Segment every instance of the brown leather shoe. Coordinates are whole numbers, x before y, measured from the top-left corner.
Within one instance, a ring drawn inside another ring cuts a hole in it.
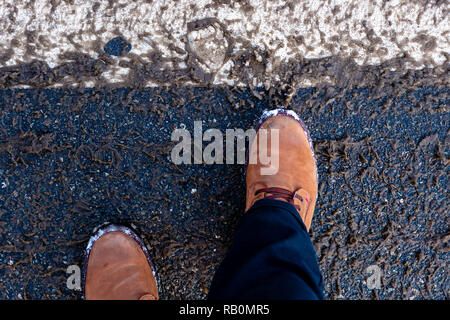
[[[158,300],[158,292],[156,280],[151,263],[149,259],[147,250],[141,239],[132,231],[124,226],[113,225],[109,225],[97,231],[95,235],[90,239],[86,253],[86,261],[84,271],[85,299],[90,300]]]
[[[312,142],[306,127],[296,113],[290,110],[278,109],[265,112],[258,123],[256,137],[250,145],[250,159],[257,159],[253,164],[248,162],[246,173],[247,192],[246,199],[246,212],[258,200],[265,198],[277,199],[292,203],[296,208],[308,231],[311,225],[317,197],[318,177]],[[278,156],[278,170],[275,174],[269,175],[261,174],[261,169],[271,165],[263,165],[260,160],[260,151],[274,159]],[[279,129],[279,148],[275,148],[274,152],[265,152],[271,150],[272,136],[269,129]],[[262,133],[262,129],[267,129],[267,142],[260,146],[259,141]]]

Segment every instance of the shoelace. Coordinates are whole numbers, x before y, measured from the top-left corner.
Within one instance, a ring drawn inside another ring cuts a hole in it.
[[[255,196],[261,193],[263,193],[268,194],[264,196],[264,198],[275,199],[283,199],[294,205],[297,210],[300,210],[300,206],[296,205],[295,206],[294,198],[298,199],[302,202],[305,200],[308,202],[308,199],[304,199],[304,198],[299,195],[295,192],[292,192],[288,190],[281,188],[272,187],[270,188],[264,188],[260,189],[255,192]]]

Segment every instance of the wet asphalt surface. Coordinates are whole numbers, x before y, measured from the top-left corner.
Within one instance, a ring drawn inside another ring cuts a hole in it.
[[[0,91],[0,286],[0,299],[77,299],[82,297],[82,292],[68,289],[66,269],[70,264],[82,267],[84,249],[94,228],[105,222],[123,223],[134,227],[147,244],[158,274],[161,299],[204,299],[215,271],[230,245],[235,226],[244,209],[245,191],[243,165],[174,165],[170,160],[172,130],[184,126],[192,133],[194,120],[202,120],[204,129],[251,128],[264,109],[275,107],[266,91],[237,90],[221,87],[179,88],[112,89],[9,89]],[[420,86],[393,96],[376,94],[369,87],[340,89],[328,88],[298,89],[289,104],[304,120],[311,131],[319,167],[319,197],[311,232],[312,239],[325,280],[325,294],[328,299],[447,299],[450,287],[448,276],[448,243],[450,235],[448,225],[449,98],[450,88],[443,86]],[[367,268],[374,264],[382,271],[380,289],[369,289]]]

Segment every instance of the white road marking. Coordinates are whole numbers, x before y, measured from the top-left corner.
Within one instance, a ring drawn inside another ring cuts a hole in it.
[[[265,67],[265,73],[269,81],[277,78],[273,71],[278,64],[291,58],[317,58],[331,56],[351,56],[359,65],[376,64],[405,54],[413,58],[406,64],[408,68],[436,67],[448,62],[446,57],[450,54],[450,40],[449,1],[396,0],[390,1],[379,0],[279,1],[251,0],[238,3],[222,0],[144,1],[121,0],[115,1],[99,0],[95,1],[79,0],[38,0],[34,1],[0,0],[0,56],[7,57],[0,61],[0,67],[11,66],[36,59],[46,61],[52,68],[62,63],[60,55],[69,51],[83,52],[95,58],[106,42],[120,34],[133,45],[128,57],[115,58],[116,64],[103,75],[111,82],[121,82],[128,76],[129,70],[122,62],[138,58],[144,62],[150,62],[149,54],[158,49],[168,58],[179,58],[179,60],[165,63],[164,68],[184,67],[187,59],[185,44],[188,38],[194,43],[197,51],[204,53],[202,69],[215,73],[214,83],[240,84],[230,72],[233,68],[232,60],[222,64],[227,42],[206,43],[223,37],[222,30],[216,31],[211,26],[206,30],[197,30],[188,37],[187,26],[189,22],[210,17],[216,18],[234,41],[232,49],[235,54],[248,43],[268,53],[269,61]],[[152,86],[156,84],[150,81],[145,85]],[[94,82],[85,81],[86,86]]]

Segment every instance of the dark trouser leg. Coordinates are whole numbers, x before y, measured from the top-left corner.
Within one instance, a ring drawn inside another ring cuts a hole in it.
[[[293,205],[282,201],[270,199],[263,199],[256,202],[250,210],[239,221],[232,246],[216,273],[212,282],[208,299],[323,299],[323,280],[317,262],[317,258],[309,236],[303,223]]]

